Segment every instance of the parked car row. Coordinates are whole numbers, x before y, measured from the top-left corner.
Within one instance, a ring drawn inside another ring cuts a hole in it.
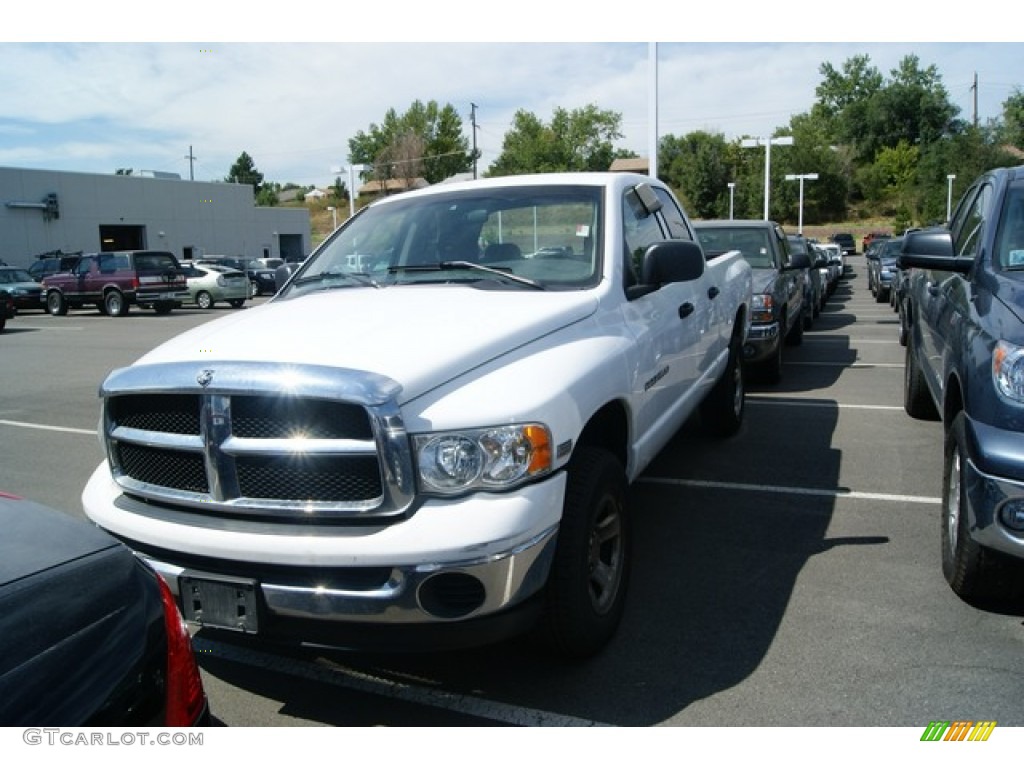
[[[196,265],[218,265],[228,267],[245,273],[249,282],[249,298],[275,294],[278,288],[276,274],[276,270],[285,264],[284,259],[276,258],[245,259],[240,257],[218,256],[209,255],[196,260]]]
[[[190,305],[194,304],[202,309],[212,309],[217,302],[225,302],[234,308],[241,308],[250,296],[249,281],[245,272],[218,264],[198,264],[184,266]]]
[[[970,603],[1019,599],[1024,593],[1024,294],[1024,166],[991,170],[975,180],[958,202],[948,226],[907,232],[898,253],[897,308],[900,314],[900,341],[905,345],[904,404],[907,414],[918,419],[941,419],[944,430],[944,468],[941,480],[942,515],[938,536],[942,573],[955,594]]]
[[[117,251],[100,253],[48,255],[36,260],[28,269],[0,265],[0,288],[7,296],[0,312],[0,325],[18,312],[37,310],[63,316],[70,310],[93,306],[109,316],[124,316],[132,307],[151,308],[159,314],[165,314],[177,307],[193,305],[201,309],[209,309],[221,302],[240,309],[251,296],[274,294],[279,286],[277,268],[289,266],[279,259],[245,261],[218,257],[180,263],[172,253],[163,251]],[[226,262],[239,262],[242,269],[236,269]]]
[[[0,287],[0,332],[5,328],[7,320],[15,316],[15,308],[13,299],[9,293]]]
[[[35,280],[27,270],[9,266],[0,266],[0,288],[6,291],[10,296],[16,310],[37,309],[42,309],[42,287],[39,282]]]
[[[892,303],[893,292],[897,285],[899,269],[897,261],[904,241],[902,237],[877,239],[870,245],[865,253],[868,289],[878,303]]]
[[[771,384],[781,381],[784,346],[801,344],[804,330],[810,329],[845,271],[845,263],[841,250],[824,248],[801,236],[786,234],[780,225],[771,220],[696,220],[694,228],[708,258],[712,259],[730,251],[740,251],[752,268],[753,283],[752,325],[743,352],[746,368]]]

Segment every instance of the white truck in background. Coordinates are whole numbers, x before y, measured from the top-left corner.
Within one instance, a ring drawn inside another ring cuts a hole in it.
[[[350,648],[435,648],[489,643],[539,626],[560,654],[581,659],[600,651],[614,634],[623,612],[632,559],[627,488],[684,423],[697,413],[710,430],[727,437],[742,424],[745,400],[741,352],[750,324],[751,268],[736,251],[707,262],[683,208],[660,180],[634,174],[582,173],[510,177],[443,185],[383,199],[366,207],[327,240],[266,304],[192,329],[108,376],[101,386],[103,439],[107,455],[82,492],[87,517],[122,540],[168,580],[187,618],[205,627]]]

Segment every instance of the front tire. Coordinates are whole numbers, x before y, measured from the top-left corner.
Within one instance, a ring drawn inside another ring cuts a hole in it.
[[[117,317],[126,315],[128,310],[128,306],[123,296],[119,291],[112,290],[104,295],[103,301],[106,314],[112,317]]]
[[[785,339],[785,343],[790,346],[800,346],[803,341],[803,335],[804,329],[803,318],[801,317],[795,321]]]
[[[62,294],[58,291],[52,291],[47,296],[47,309],[50,314],[54,316],[63,316],[67,314],[68,310],[68,305]]]
[[[551,571],[546,589],[544,623],[550,645],[561,656],[579,659],[590,657],[602,650],[615,633],[623,614],[631,564],[631,540],[630,523],[625,503],[627,485],[623,468],[617,459],[606,450],[583,445],[577,448],[569,467],[565,499]]]
[[[983,547],[971,538],[966,488],[967,443],[965,414],[961,411],[954,419],[946,435],[943,483],[941,552],[943,575],[953,591],[962,599],[971,603],[1014,599],[1021,594],[1024,582],[1021,564],[1013,561],[998,552]]]
[[[195,300],[198,307],[205,310],[213,308],[214,303],[211,294],[205,291],[200,291],[196,296]]]
[[[769,384],[777,384],[781,381],[783,365],[783,339],[779,338],[777,341],[776,348],[771,358],[765,362],[761,370],[765,381]]]
[[[905,350],[904,385],[904,405],[905,411],[911,418],[936,421],[939,417],[938,411],[927,387],[923,374],[918,365],[914,349],[913,337],[909,334]]]
[[[705,430],[711,435],[722,438],[734,435],[741,427],[745,410],[745,394],[744,371],[741,359],[740,340],[735,336],[730,343],[729,356],[726,370],[702,403],[699,408],[700,419]]]

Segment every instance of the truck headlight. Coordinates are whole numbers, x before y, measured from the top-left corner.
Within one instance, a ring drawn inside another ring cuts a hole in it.
[[[751,314],[752,322],[759,323],[771,323],[774,319],[774,301],[772,295],[768,294],[753,294],[752,299],[752,312]]]
[[[1000,341],[996,344],[992,357],[992,373],[998,391],[1006,397],[1018,402],[1024,402],[1024,347],[1019,347],[1004,341]]]
[[[539,424],[526,424],[442,433],[431,433],[412,436],[416,453],[419,478],[424,492],[449,495],[474,490],[501,490],[550,471],[552,464],[551,436],[547,428]]]

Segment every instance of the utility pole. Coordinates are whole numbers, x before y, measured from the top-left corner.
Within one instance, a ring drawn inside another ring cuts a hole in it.
[[[184,159],[188,159],[190,164],[190,181],[194,180],[193,161],[198,158],[193,156],[193,148],[190,144],[188,156],[187,154]]]
[[[649,74],[648,99],[648,148],[649,160],[648,175],[657,179],[658,173],[658,134],[659,130],[658,121],[658,58],[657,43],[652,42],[648,44]]]
[[[741,140],[741,147],[748,148],[761,146],[765,146],[765,158],[764,179],[765,183],[764,192],[764,220],[770,220],[770,189],[771,145],[778,145],[788,146],[793,144],[794,140],[792,136],[783,136],[774,138],[768,137],[761,137],[745,139]]]
[[[978,81],[977,72],[975,72],[971,89],[973,92],[973,124],[976,129],[978,126]]]
[[[798,226],[798,234],[802,236],[804,189],[804,180],[816,180],[820,177],[818,173],[807,173],[805,174],[786,174],[784,179],[790,181],[795,180],[799,180],[799,203]]]
[[[473,153],[473,179],[477,180],[477,133],[476,112],[477,106],[475,103],[471,103],[471,121],[472,131]]]

